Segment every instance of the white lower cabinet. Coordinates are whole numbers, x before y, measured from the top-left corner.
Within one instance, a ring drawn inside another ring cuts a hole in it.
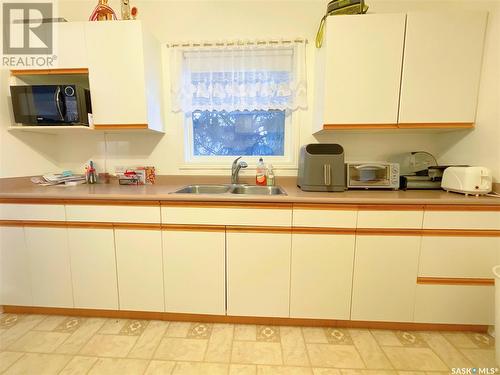
[[[68,228],[68,238],[70,251],[72,280],[75,308],[111,309],[115,310],[119,309],[118,298],[115,253],[113,229],[100,229]]]
[[[158,230],[145,230],[117,229],[115,232],[115,238],[119,302],[120,310],[145,311],[165,311],[164,306],[163,275],[162,246],[161,232]]]
[[[355,235],[317,234],[293,234],[292,239],[291,274],[290,317],[303,318],[336,319],[349,320],[350,314],[355,239]]]
[[[227,266],[227,314],[237,316],[289,317],[290,266],[291,233],[277,233],[237,232],[227,231],[226,236]]]
[[[73,297],[70,264],[70,257],[68,245],[67,228],[51,228],[25,227],[25,235],[27,248],[29,268],[31,275],[31,284],[34,306],[55,307],[73,307]]]
[[[500,237],[483,237],[423,236],[422,241],[421,252],[419,262],[419,276],[424,277],[467,278],[493,278],[492,269],[495,265],[500,264]]]
[[[165,303],[166,311],[172,312],[225,315],[225,231],[199,231],[168,231],[163,231],[163,251],[165,294]]]
[[[495,295],[494,286],[452,285],[417,285],[416,293],[415,312],[415,322],[420,323],[468,324],[493,325],[495,322]]]
[[[29,267],[28,256],[23,227],[0,227],[0,305],[13,305],[28,306],[32,305],[31,279]]]
[[[353,320],[408,322],[413,321],[415,294],[420,244],[421,238],[414,236],[357,236],[356,243],[351,318]]]

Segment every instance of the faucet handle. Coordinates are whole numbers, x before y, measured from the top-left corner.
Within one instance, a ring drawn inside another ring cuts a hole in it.
[[[245,161],[241,161],[239,164],[241,168],[247,168],[248,166],[248,165]]]

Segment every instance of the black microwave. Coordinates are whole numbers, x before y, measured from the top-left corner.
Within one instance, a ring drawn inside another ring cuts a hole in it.
[[[78,125],[89,126],[89,113],[92,113],[90,95],[90,91],[77,85],[69,84],[67,85],[20,85],[10,86],[11,95],[15,122],[27,125],[43,125],[47,126],[68,125]]]

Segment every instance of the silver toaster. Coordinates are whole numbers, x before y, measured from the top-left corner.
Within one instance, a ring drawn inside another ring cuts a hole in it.
[[[320,143],[316,144],[309,144],[302,147],[300,151],[299,160],[297,185],[304,191],[326,191],[333,192],[346,190],[346,183],[344,161],[344,151],[341,145],[337,144],[325,144]]]

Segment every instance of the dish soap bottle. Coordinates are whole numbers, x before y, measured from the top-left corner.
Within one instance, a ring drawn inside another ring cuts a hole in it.
[[[259,160],[257,164],[256,173],[256,185],[266,186],[267,185],[266,178],[266,168],[262,158],[259,158]]]
[[[267,171],[267,186],[274,186],[275,184],[275,175],[274,173],[272,164],[268,164]]]

